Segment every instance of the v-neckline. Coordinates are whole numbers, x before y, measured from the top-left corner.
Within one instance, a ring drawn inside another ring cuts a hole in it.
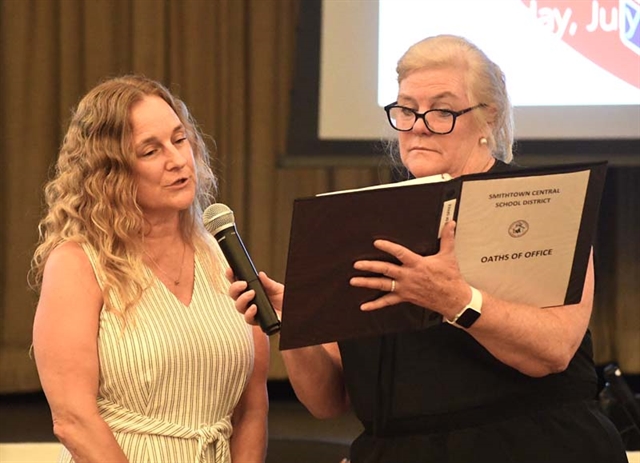
[[[198,259],[197,258],[197,250],[194,250],[192,262],[193,262],[192,270],[193,274],[192,286],[190,296],[188,303],[186,303],[175,294],[158,276],[150,267],[145,265],[148,271],[151,275],[163,289],[165,291],[173,298],[185,308],[189,308],[193,302],[196,283]]]

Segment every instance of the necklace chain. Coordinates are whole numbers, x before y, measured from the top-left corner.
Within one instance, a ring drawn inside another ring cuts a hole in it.
[[[186,243],[183,242],[183,250],[180,269],[178,276],[176,279],[173,278],[164,271],[153,257],[145,249],[144,252],[149,258],[158,270],[167,278],[171,281],[173,281],[174,285],[179,286],[180,282],[182,276],[184,264],[184,260],[186,252]]]

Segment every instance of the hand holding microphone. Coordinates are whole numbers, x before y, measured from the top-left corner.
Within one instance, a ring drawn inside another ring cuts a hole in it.
[[[262,284],[255,268],[236,229],[233,213],[229,207],[220,203],[210,205],[204,212],[203,217],[204,226],[216,239],[227,261],[237,278],[247,282],[247,290],[255,290],[255,298],[251,303],[257,306],[257,320],[263,332],[269,335],[274,334],[280,330],[280,323]]]
[[[230,267],[225,270],[225,275],[230,284],[228,291],[228,295],[235,301],[236,310],[241,313],[248,324],[258,325],[257,318],[257,307],[252,303],[255,296],[249,289],[246,281],[237,279]],[[276,312],[278,319],[282,321],[281,310],[283,301],[284,285],[272,279],[263,272],[258,272],[259,278],[272,305]]]

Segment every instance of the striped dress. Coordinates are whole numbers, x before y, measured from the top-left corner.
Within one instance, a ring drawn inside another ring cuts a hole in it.
[[[247,383],[253,367],[254,349],[251,328],[235,309],[232,300],[208,283],[214,280],[224,282],[217,286],[227,289],[223,275],[211,275],[204,265],[203,249],[195,252],[194,290],[190,306],[184,306],[150,270],[146,269],[153,284],[143,294],[124,330],[118,316],[103,309],[101,313],[98,340],[100,370],[98,404],[101,415],[112,429],[116,439],[132,463],[226,463],[231,462],[229,440],[232,433],[231,415]],[[92,248],[83,246],[96,273],[97,256]],[[61,463],[72,462],[71,455],[64,449],[60,459]],[[212,242],[216,252],[221,255],[216,243]]]

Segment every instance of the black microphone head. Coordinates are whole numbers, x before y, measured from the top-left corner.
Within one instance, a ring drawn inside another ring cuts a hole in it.
[[[220,203],[214,203],[206,208],[203,214],[203,220],[205,228],[212,234],[215,234],[224,229],[234,226],[234,215],[232,210],[224,204]]]

